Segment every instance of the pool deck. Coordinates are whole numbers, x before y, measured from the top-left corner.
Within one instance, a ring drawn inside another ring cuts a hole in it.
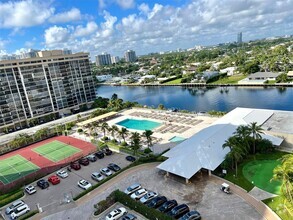
[[[196,133],[205,128],[209,126],[214,122],[220,118],[216,117],[212,117],[207,115],[202,115],[183,113],[174,112],[170,112],[163,110],[148,109],[138,108],[133,108],[119,113],[122,116],[108,121],[109,126],[115,125],[121,128],[117,123],[126,119],[144,119],[152,121],[161,123],[160,126],[152,130],[155,134],[151,135],[160,140],[158,144],[163,144],[170,143],[169,139],[175,136],[179,136],[187,139],[192,136]],[[141,134],[145,131],[127,129],[132,132],[137,132]]]

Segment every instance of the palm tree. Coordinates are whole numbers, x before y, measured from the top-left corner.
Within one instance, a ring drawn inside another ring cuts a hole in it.
[[[132,132],[131,140],[131,144],[130,148],[133,150],[133,154],[136,155],[137,151],[139,150],[141,146],[140,145],[140,137],[139,133],[135,132],[133,134]]]
[[[152,145],[152,137],[150,136],[154,133],[150,130],[145,130],[145,132],[143,134],[146,138],[147,139],[148,147],[151,147]]]
[[[240,125],[241,126],[237,127],[236,132],[235,130],[234,135],[242,140],[246,146],[245,146],[246,148],[247,153],[249,149],[250,148],[248,140],[249,140],[250,135],[250,131],[248,126]]]
[[[127,135],[129,131],[124,127],[122,127],[120,131],[119,132],[119,133],[122,138],[124,142],[126,142],[125,139],[126,134]]]
[[[252,136],[253,140],[253,154],[255,154],[256,150],[256,148],[255,143],[257,139],[262,139],[261,133],[262,135],[263,131],[264,130],[260,127],[262,126],[257,125],[257,123],[256,122],[252,122],[249,126],[248,124],[249,131]]]
[[[106,135],[106,130],[110,129],[109,128],[108,124],[105,122],[103,122],[101,126],[102,132],[103,130],[103,133],[104,137],[103,135],[104,139]]]
[[[115,141],[115,132],[118,132],[119,129],[118,128],[116,125],[113,125],[110,130],[113,138]]]

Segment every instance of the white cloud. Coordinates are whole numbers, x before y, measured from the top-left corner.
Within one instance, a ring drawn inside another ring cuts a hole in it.
[[[38,25],[44,23],[54,12],[54,8],[49,6],[45,1],[23,0],[25,1],[19,1],[11,2],[13,1],[4,2],[0,3],[0,28],[25,27],[28,27]]]
[[[80,10],[76,8],[72,8],[71,10],[65,12],[59,13],[51,17],[49,20],[52,23],[64,23],[72,21],[76,21],[81,19],[81,15]]]
[[[94,22],[92,21],[87,23],[86,27],[80,26],[82,25],[77,26],[74,34],[77,37],[81,37],[89,35],[93,33],[98,29],[98,25]]]
[[[125,9],[133,8],[135,5],[135,1],[133,0],[116,0],[116,3],[121,7]]]
[[[49,28],[45,30],[45,41],[46,45],[55,47],[53,46],[59,45],[63,43],[66,43],[70,37],[70,30],[67,28],[60,27],[55,25],[55,26]]]

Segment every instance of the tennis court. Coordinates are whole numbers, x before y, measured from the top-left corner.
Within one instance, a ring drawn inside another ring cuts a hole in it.
[[[40,146],[33,149],[32,150],[42,156],[54,162],[58,162],[67,158],[79,152],[81,152],[81,150],[75,147],[70,145],[63,142],[57,141],[59,140],[55,140],[53,141],[48,143]]]
[[[254,160],[256,161],[247,162],[249,163],[245,164],[242,171],[245,178],[251,182],[256,186],[268,192],[275,194],[279,194],[280,190],[281,182],[277,181],[271,181],[271,180],[273,176],[273,171],[276,166],[280,164],[281,163],[277,160]]]
[[[1,160],[0,161],[0,181],[4,184],[8,184],[12,182],[38,170],[39,170],[39,167],[32,163],[31,162],[20,155],[15,155],[8,158]]]

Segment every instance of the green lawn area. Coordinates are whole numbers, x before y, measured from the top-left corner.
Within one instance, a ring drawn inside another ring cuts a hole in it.
[[[168,85],[171,85],[180,84],[182,79],[183,78],[178,78],[180,79],[176,79],[162,84]]]
[[[237,84],[238,82],[239,81],[247,77],[243,75],[234,75],[232,76],[220,79],[216,81],[211,83],[212,84]]]
[[[266,204],[266,205],[270,207],[282,220],[289,220],[293,219],[293,216],[290,216],[290,214],[284,210],[283,203],[283,198],[280,196],[276,196],[278,197],[270,198],[262,201]]]
[[[250,191],[254,186],[254,184],[245,177],[243,171],[244,166],[249,163],[258,160],[277,160],[283,156],[287,154],[288,153],[277,151],[275,151],[275,152],[267,154],[261,154],[251,155],[238,165],[238,175],[236,178],[235,174],[235,170],[228,169],[225,178],[226,179],[238,185],[244,189],[248,191]],[[270,179],[272,177],[265,177]]]
[[[3,160],[0,160],[0,180],[3,184],[7,184],[12,182],[38,170],[40,170],[38,166],[32,163],[20,155],[14,155],[14,156],[7,158]]]
[[[58,162],[67,158],[81,151],[81,150],[68,144],[56,140],[51,142],[35,148],[32,150],[39,154],[54,162]]]

